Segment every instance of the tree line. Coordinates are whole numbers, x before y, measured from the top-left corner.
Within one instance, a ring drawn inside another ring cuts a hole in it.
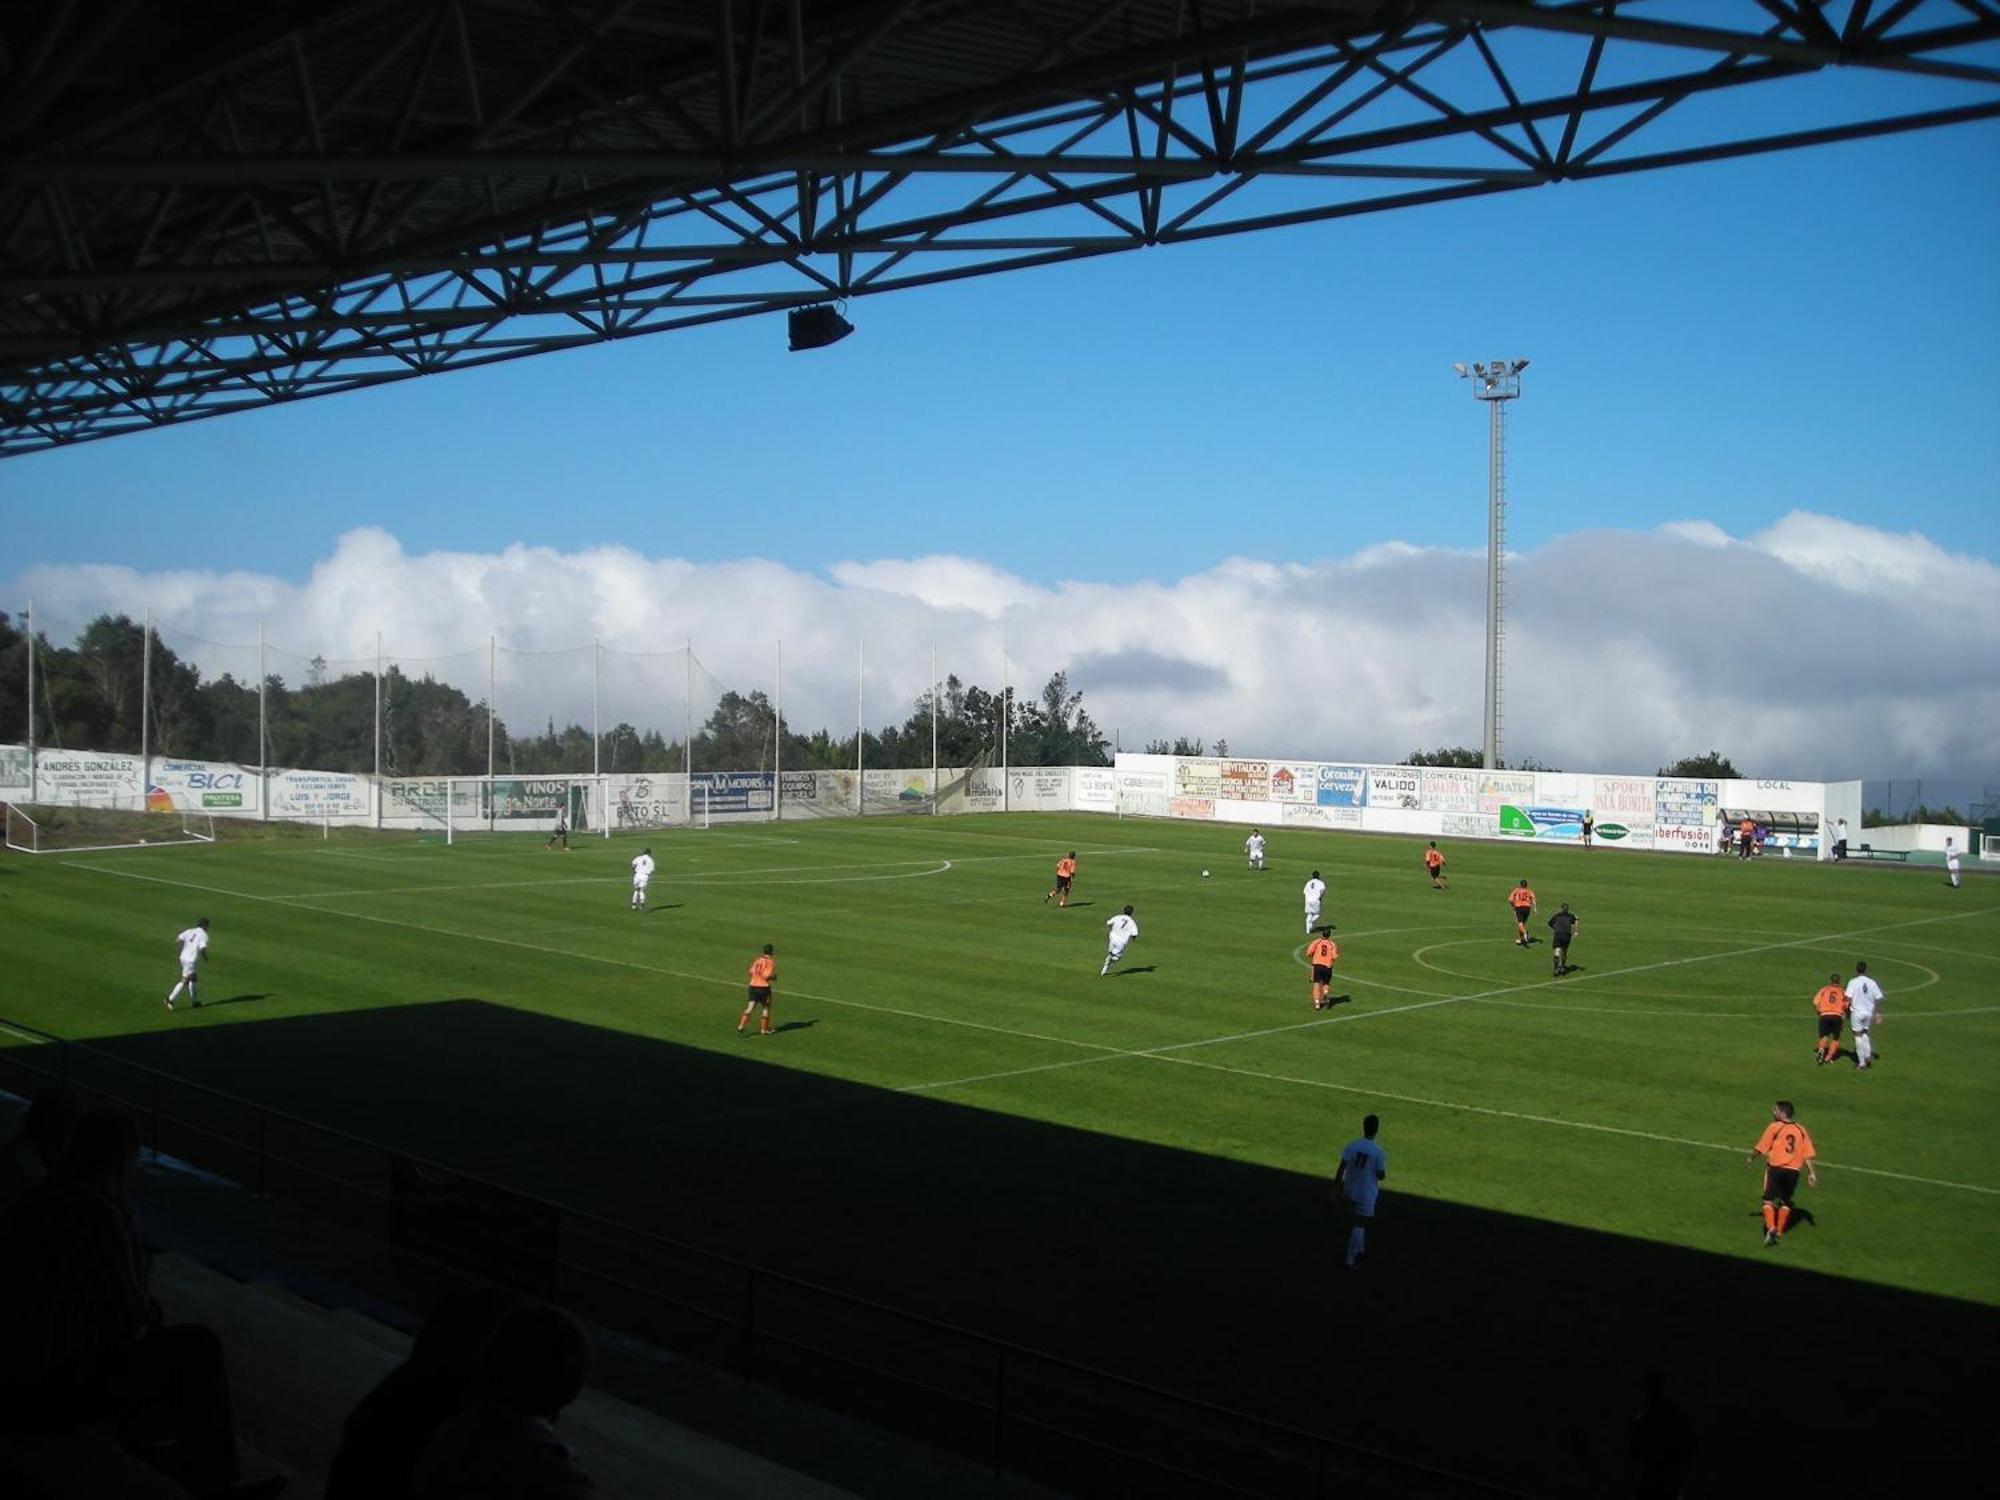
[[[145,627],[123,615],[101,615],[66,648],[38,635],[34,643],[37,744],[131,754],[141,749],[143,687],[150,677],[149,749],[157,755],[257,764],[259,747],[258,684],[225,673],[209,679],[155,635],[147,674]],[[949,676],[937,692],[938,763],[955,767],[1000,760],[1004,725],[1007,759],[1016,765],[1109,764],[1109,743],[1062,671],[1031,698],[1009,689],[997,694]],[[265,677],[265,734],[270,764],[366,773],[376,766],[376,681],[371,671],[330,674],[323,659],[315,659],[303,684]],[[489,725],[486,705],[433,676],[408,676],[392,663],[381,676],[381,764],[385,775],[478,775],[487,770]],[[855,734],[799,733],[786,715],[780,748],[778,717],[766,693],[725,691],[691,742],[696,770],[841,769],[856,764]],[[506,775],[582,774],[593,770],[593,739],[587,726],[547,721],[538,732],[516,732],[497,717],[491,725],[494,767]],[[621,721],[601,733],[596,763],[609,774],[680,771],[688,759],[683,740]],[[932,764],[931,692],[925,692],[903,721],[866,734],[859,749],[866,767],[919,768]],[[11,617],[0,611],[0,743],[26,742],[29,641]]]

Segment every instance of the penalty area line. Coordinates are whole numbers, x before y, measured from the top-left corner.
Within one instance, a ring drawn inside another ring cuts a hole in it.
[[[379,915],[314,906],[302,898],[259,895],[133,872],[79,864],[75,867],[110,876],[194,890],[338,918],[381,925],[442,937],[499,946],[681,979],[706,985],[738,990],[742,982],[595,953],[587,953],[519,940],[432,926]],[[855,1001],[804,990],[786,989],[787,996],[864,1012],[886,1015],[1103,1053],[1116,1053],[1119,1049],[1066,1037],[1043,1034],[963,1019]]]

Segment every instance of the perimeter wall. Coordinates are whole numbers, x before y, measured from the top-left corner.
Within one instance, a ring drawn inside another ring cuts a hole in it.
[[[1784,854],[1826,855],[1821,831],[1845,816],[1853,842],[1861,841],[1861,783],[1686,779],[1594,773],[1495,771],[1316,761],[1118,754],[1114,767],[982,767],[938,770],[746,771],[556,777],[371,778],[365,775],[178,759],[51,749],[37,750],[31,770],[25,747],[0,745],[0,800],[165,810],[398,828],[485,827],[524,831],[551,826],[565,800],[577,831],[909,813],[1079,811],[1280,827],[1302,826],[1432,837],[1578,842],[1586,810],[1595,818],[1595,840],[1604,847],[1696,853],[1714,851],[1720,828],[1748,817],[1768,830],[1767,846]]]

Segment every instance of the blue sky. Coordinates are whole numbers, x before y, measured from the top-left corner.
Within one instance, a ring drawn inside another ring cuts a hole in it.
[[[312,654],[364,665],[376,648],[483,696],[488,638],[501,644],[500,710],[512,723],[589,717],[588,642],[625,654],[606,718],[678,731],[681,643],[694,643],[700,693],[772,687],[782,640],[787,714],[801,726],[853,724],[858,684],[870,724],[899,720],[938,668],[990,686],[1068,670],[1100,723],[1131,747],[1155,736],[1226,737],[1239,753],[1384,760],[1481,736],[1486,423],[1453,361],[1530,357],[1511,425],[1507,753],[1573,769],[1640,770],[1719,748],[1752,776],[2000,778],[2000,402],[2000,125],[1984,124],[1504,195],[855,300],[855,336],[822,352],[787,354],[781,318],[660,335],[9,460],[0,465],[0,609],[37,598],[38,625],[63,640],[99,610],[150,611],[165,640],[210,673],[254,674],[260,629],[289,680]]]
[[[241,568],[298,579],[352,526],[385,525],[412,551],[610,544],[703,562],[763,554],[809,569],[839,560],[959,552],[1037,582],[1181,577],[1230,554],[1304,561],[1390,541],[1473,549],[1483,544],[1484,422],[1450,362],[1506,355],[1533,358],[1511,422],[1512,543],[1527,548],[1586,527],[1642,528],[1697,517],[1742,536],[1799,508],[1929,537],[1951,550],[2000,558],[2000,428],[1991,386],[2000,320],[2000,126],[1981,125],[1648,174],[1145,252],[854,302],[855,336],[830,350],[788,355],[777,319],[669,334],[9,460],[0,469],[12,555],[19,563]]]

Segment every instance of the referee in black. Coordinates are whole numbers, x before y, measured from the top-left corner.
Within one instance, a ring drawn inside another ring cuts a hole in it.
[[[1554,977],[1561,977],[1569,971],[1567,956],[1573,934],[1579,921],[1571,912],[1568,904],[1564,903],[1556,914],[1550,918],[1547,924],[1552,933],[1552,955]]]

